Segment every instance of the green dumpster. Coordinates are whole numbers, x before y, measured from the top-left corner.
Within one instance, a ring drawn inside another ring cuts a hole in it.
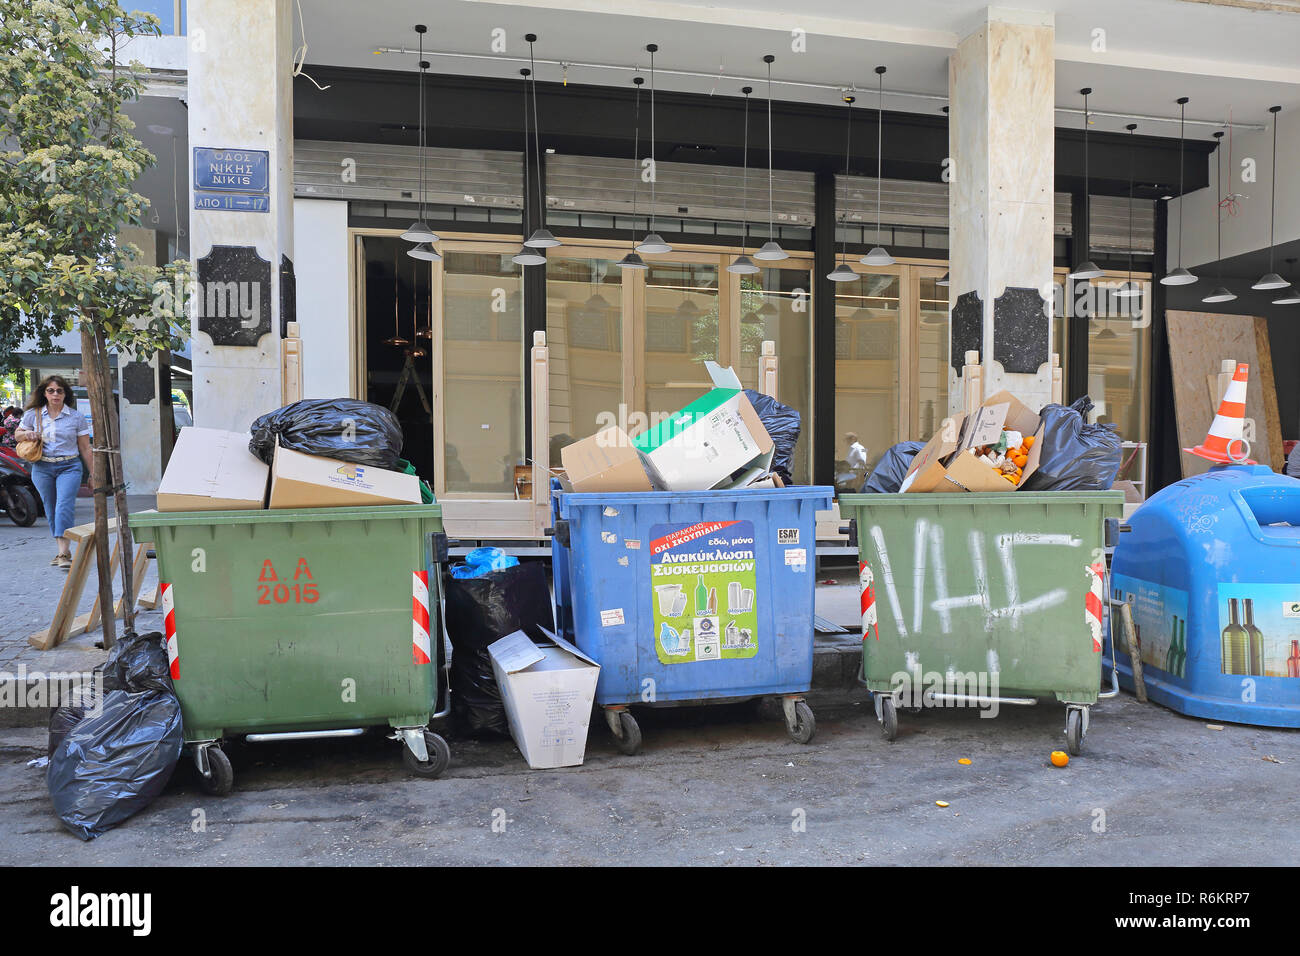
[[[841,495],[839,511],[858,547],[863,619],[863,679],[876,698],[877,716],[887,739],[895,739],[899,706],[976,706],[989,710],[1003,704],[1028,704],[1051,696],[1067,705],[1066,733],[1068,750],[1077,755],[1087,730],[1089,706],[1097,701],[1101,682],[1105,520],[1122,515],[1123,492],[1064,492]]]
[[[129,521],[137,540],[154,543],[173,683],[182,707],[185,735],[208,792],[229,793],[234,774],[219,741],[238,734],[254,741],[361,734],[367,726],[389,725],[404,744],[403,757],[411,771],[431,778],[443,772],[451,756],[444,740],[426,729],[432,717],[446,713],[446,656],[442,639],[440,563],[447,555],[439,504],[394,506],[134,514]]]

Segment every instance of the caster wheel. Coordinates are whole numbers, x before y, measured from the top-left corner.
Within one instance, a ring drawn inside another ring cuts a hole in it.
[[[808,704],[802,700],[795,702],[795,722],[793,726],[787,723],[787,732],[793,741],[800,744],[807,744],[814,738],[816,727],[814,715]]]
[[[894,700],[892,696],[886,696],[881,699],[881,718],[882,736],[887,740],[893,742],[896,738],[898,729],[897,710]]]
[[[626,755],[635,755],[641,750],[642,738],[638,723],[628,710],[618,712],[621,736],[616,737],[616,745],[620,752]]]
[[[450,763],[451,754],[449,746],[441,736],[426,730],[423,735],[428,753],[428,760],[419,761],[409,747],[402,745],[403,761],[407,769],[416,775],[432,779],[441,775]]]
[[[233,768],[227,755],[217,746],[208,747],[207,756],[210,774],[207,778],[200,775],[200,786],[203,791],[211,795],[224,796],[230,794],[233,789]]]
[[[1082,712],[1072,709],[1067,715],[1067,726],[1066,733],[1068,753],[1072,756],[1078,756],[1081,752],[1083,735],[1082,728]]]

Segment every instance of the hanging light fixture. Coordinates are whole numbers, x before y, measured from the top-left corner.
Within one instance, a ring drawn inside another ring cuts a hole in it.
[[[751,325],[763,323],[765,319],[775,317],[779,315],[779,310],[769,301],[765,300],[762,304],[742,317],[742,323]]]
[[[537,35],[530,33],[524,36],[529,45],[530,68],[532,72],[530,81],[531,87],[534,151],[536,162],[536,175],[541,225],[525,240],[524,245],[533,248],[550,248],[560,246],[561,242],[545,227],[546,203],[541,184],[541,152],[539,142],[539,126],[536,96],[536,77],[533,45],[537,39]]]
[[[409,358],[416,358],[428,355],[428,351],[423,346],[420,341],[423,330],[419,329],[418,316],[418,276],[413,266],[412,332],[411,346],[404,351]]]
[[[769,239],[755,254],[754,258],[766,261],[777,261],[787,259],[788,255],[774,239],[773,192],[773,163],[772,116],[771,65],[775,59],[774,55],[764,55],[763,60],[767,66],[767,121],[769,164],[768,190],[769,194]]]
[[[737,274],[753,274],[759,272],[759,267],[746,255],[747,245],[748,219],[747,211],[748,203],[747,173],[748,165],[748,131],[749,97],[753,90],[751,86],[745,86],[741,89],[745,97],[744,118],[742,196],[743,219],[741,253],[726,267],[726,271]]]
[[[945,272],[943,276],[935,282],[936,286],[947,287],[950,285],[950,272]]]
[[[394,335],[384,340],[384,344],[395,347],[403,347],[410,344],[409,340],[401,336],[400,331],[398,284],[398,266],[399,260],[395,249],[394,256]]]
[[[857,279],[857,275],[847,261],[847,233],[846,226],[847,204],[847,197],[844,206],[844,211],[841,216],[840,226],[844,233],[842,243],[841,260],[827,276],[830,281],[839,282],[853,281]],[[846,193],[848,188],[848,178],[850,166],[851,146],[851,129],[853,105],[857,98],[851,95],[845,95],[843,99],[847,106],[846,117],[846,155],[843,175]]]
[[[874,69],[878,77],[878,111],[877,174],[877,242],[880,242],[882,201],[881,196],[883,161],[883,77],[887,67],[878,66]],[[886,266],[894,264],[895,260],[882,246],[876,245],[859,261],[868,266]]]
[[[636,242],[635,236],[638,190],[640,179],[639,137],[639,108],[641,88],[644,83],[644,78],[636,75],[632,81],[636,89],[634,116],[634,148],[633,152],[634,184],[632,208],[632,239],[633,249],[614,265],[624,269],[646,270],[648,266],[635,250]]]
[[[1160,279],[1160,283],[1164,285],[1183,285],[1197,282],[1197,277],[1181,266],[1183,207],[1185,205],[1183,160],[1184,140],[1185,108],[1189,98],[1181,97],[1177,101],[1180,106],[1180,149],[1179,192],[1178,259],[1178,265],[1174,270]]]
[[[1084,187],[1084,216],[1083,233],[1090,237],[1090,200],[1089,151],[1088,147],[1090,118],[1088,106],[1088,98],[1093,88],[1084,88],[1080,90],[1084,100],[1084,125],[1083,129],[1085,178]],[[1090,260],[1089,249],[1085,248],[1080,253],[1082,257],[1079,265],[1069,273],[1069,278],[1090,280],[1102,276],[1105,272]]]
[[[651,138],[650,160],[652,195],[650,218],[650,231],[636,248],[637,252],[645,254],[661,254],[671,251],[671,247],[655,230],[655,213],[657,174],[657,166],[655,158],[656,133],[655,126],[656,115],[655,106],[655,79],[654,56],[659,49],[658,44],[647,44],[646,49],[650,54],[650,92]]]
[[[1300,304],[1300,291],[1293,285],[1288,287],[1282,292],[1278,298],[1272,300],[1272,304],[1279,305],[1289,305]],[[1285,260],[1288,266],[1288,270],[1294,274],[1294,268],[1297,258],[1289,258]]]
[[[419,218],[403,233],[401,238],[412,243],[426,244],[438,241],[439,237],[435,234],[425,220],[425,150],[426,140],[424,87],[425,73],[430,64],[423,57],[423,37],[428,28],[423,24],[417,24],[414,28],[419,36],[419,96],[418,147],[420,156],[419,191]],[[413,250],[410,254],[417,258],[426,258],[426,255],[414,256]]]
[[[1221,284],[1210,291],[1201,301],[1207,304],[1226,302],[1235,300],[1237,296],[1222,285],[1222,247],[1221,242],[1222,218],[1221,161],[1223,131],[1216,131],[1213,135],[1217,142],[1215,153],[1216,157],[1216,200],[1214,207],[1216,218],[1218,277]]]
[[[1134,175],[1134,159],[1133,136],[1138,124],[1132,123],[1125,127],[1129,133],[1129,159],[1128,204],[1128,273],[1127,281],[1113,294],[1118,298],[1134,298],[1140,296],[1142,291],[1140,285],[1133,280],[1133,205]]]
[[[1272,106],[1269,110],[1274,116],[1274,127],[1272,169],[1272,180],[1270,206],[1270,228],[1269,271],[1252,285],[1252,289],[1259,290],[1285,289],[1289,285],[1282,277],[1273,271],[1274,255],[1274,232],[1276,197],[1277,142],[1278,115],[1281,110],[1281,106]]]
[[[529,137],[529,78],[532,72],[528,67],[519,71],[523,81],[524,103],[524,162],[523,195],[523,234],[529,235],[530,150]],[[512,262],[522,266],[541,265],[547,261],[544,252],[528,246],[526,241],[512,258]]]
[[[430,277],[428,293],[425,298],[426,310],[426,324],[423,328],[419,328],[415,335],[418,344],[419,340],[428,341],[432,339],[431,318],[431,275]],[[418,292],[418,273],[416,273],[416,280],[414,284],[415,291]]]

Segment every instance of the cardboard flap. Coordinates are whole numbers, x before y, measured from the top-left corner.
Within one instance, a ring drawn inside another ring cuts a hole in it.
[[[731,367],[723,367],[711,360],[705,360],[705,367],[715,387],[723,389],[732,389],[743,392],[743,386],[735,372]]]
[[[579,649],[574,645],[563,638],[542,627],[538,628],[557,646],[578,658],[598,668],[600,667],[599,663]]]
[[[983,445],[992,445],[997,443],[1001,437],[1003,425],[1007,420],[1010,404],[1005,402],[983,404],[967,421],[965,433],[962,437],[959,448],[963,450]]]
[[[488,646],[488,653],[505,673],[514,673],[525,669],[544,659],[545,655],[521,629],[499,639]]]

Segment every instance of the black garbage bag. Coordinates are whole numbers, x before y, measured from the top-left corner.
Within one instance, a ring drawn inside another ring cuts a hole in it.
[[[788,486],[793,484],[791,469],[794,451],[801,431],[801,413],[765,394],[745,388],[746,395],[774,444],[774,451],[771,471],[779,475],[783,483]]]
[[[105,689],[102,698],[57,709],[50,723],[52,748],[46,781],[56,812],[66,827],[83,840],[92,840],[148,805],[164,789],[182,753],[183,737],[180,705],[171,685],[163,636],[157,632],[140,635],[129,632],[121,638],[103,668]]]
[[[925,443],[918,441],[909,441],[894,444],[882,455],[862,488],[863,493],[897,493],[914,457],[925,447]]]
[[[1086,415],[1094,406],[1087,395],[1068,406],[1048,404],[1039,413],[1045,424],[1037,470],[1024,481],[1022,489],[1027,491],[1064,490],[1107,490],[1112,487],[1121,463],[1121,438],[1112,424],[1086,424]]]
[[[293,451],[389,470],[396,469],[403,443],[403,434],[397,417],[387,408],[360,400],[338,398],[319,400],[301,400],[261,416],[254,421],[251,430],[250,451],[268,465],[272,463],[276,443]]]
[[[508,723],[487,647],[500,638],[521,629],[538,643],[547,640],[541,629],[554,630],[554,618],[545,567],[537,561],[495,571],[473,578],[447,578],[445,600],[447,633],[452,644],[451,683],[453,712],[464,728],[472,732],[492,731],[508,735]]]

